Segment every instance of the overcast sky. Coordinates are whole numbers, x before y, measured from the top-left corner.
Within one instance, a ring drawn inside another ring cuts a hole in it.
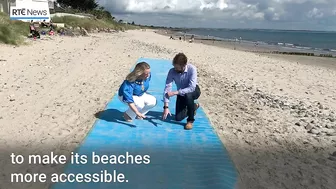
[[[141,24],[180,27],[199,27],[222,28],[259,28],[282,29],[324,30],[336,30],[336,0],[96,0],[100,5],[105,7],[109,11],[119,20],[120,19]]]

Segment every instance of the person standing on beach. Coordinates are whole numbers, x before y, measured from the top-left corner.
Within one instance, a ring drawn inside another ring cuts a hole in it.
[[[150,66],[147,62],[139,62],[135,67],[133,71],[127,75],[126,79],[123,82],[118,91],[119,100],[128,105],[130,107],[124,112],[123,116],[126,121],[130,122],[135,119],[141,119],[145,118],[146,113],[151,109],[156,106],[157,102],[156,98],[148,93],[147,92],[149,87],[149,83],[151,79]]]
[[[188,130],[192,129],[195,120],[194,116],[196,115],[196,111],[199,107],[200,104],[193,102],[200,97],[201,92],[197,82],[197,71],[196,67],[188,62],[186,55],[182,53],[178,53],[173,60],[173,66],[175,67],[170,69],[167,76],[166,81],[163,98],[164,103],[163,112],[163,121],[167,118],[168,114],[171,115],[169,108],[169,101],[170,97],[177,96],[175,107],[176,107],[175,120],[180,121],[187,117],[187,122],[184,129]],[[172,84],[174,81],[177,87],[177,91],[172,91]]]

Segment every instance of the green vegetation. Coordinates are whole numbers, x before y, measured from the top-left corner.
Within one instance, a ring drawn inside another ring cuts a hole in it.
[[[53,17],[53,22],[56,23],[64,23],[66,27],[80,27],[85,29],[90,32],[92,30],[97,29],[95,28],[101,29],[105,29],[120,30],[137,29],[141,28],[139,26],[122,24],[114,21],[105,19],[87,18],[83,18],[71,16],[64,16],[60,17]]]
[[[24,40],[24,37],[22,36],[27,36],[27,35],[29,32],[29,23],[27,23],[20,21],[14,21],[9,19],[9,16],[3,13],[0,13],[0,43],[2,43],[14,45],[18,45],[23,44]]]
[[[52,22],[59,23],[64,23],[68,26],[75,27],[80,27],[84,28],[89,31],[93,29],[100,28],[116,30],[141,29],[141,27],[134,24],[134,22],[126,24],[120,20],[121,21],[116,21],[109,11],[105,10],[105,7],[99,6],[95,0],[56,0],[61,6],[61,8],[55,8],[54,13],[59,12],[89,16],[92,18],[83,18],[67,16],[61,17],[54,17]],[[53,6],[56,7],[58,6]]]
[[[89,32],[96,28],[101,29],[121,30],[140,29],[141,27],[139,26],[120,23],[108,17],[101,17],[99,20],[97,17],[89,18],[82,18],[71,16],[65,16],[61,17],[53,17],[53,23],[64,23],[66,27],[80,27],[85,29]],[[24,44],[24,39],[28,36],[29,32],[29,23],[27,22],[11,20],[7,14],[0,13],[0,43],[3,43],[13,45],[19,45]]]
[[[64,23],[66,28],[72,27],[73,28],[79,27],[85,29],[89,32],[98,28],[99,29],[104,30],[106,29],[122,31],[126,30],[135,29],[153,28],[153,26],[144,26],[136,25],[134,22],[130,23],[126,23],[122,20],[116,21],[114,17],[105,8],[98,5],[95,0],[60,0],[56,1],[61,5],[61,8],[55,6],[55,10],[51,10],[51,14],[59,12],[75,14],[84,15],[89,16],[84,18],[72,16],[53,17],[52,19],[54,23]],[[10,20],[9,16],[3,13],[0,13],[0,43],[15,45],[25,44],[24,43],[25,38],[29,35],[29,23],[21,21]],[[57,31],[60,28],[56,28]]]
[[[138,26],[119,23],[113,20],[109,20],[105,18],[101,19],[93,18],[82,18],[71,16],[64,16],[62,17],[54,17],[53,20],[54,23],[64,23],[66,27],[78,27],[85,28],[89,32],[94,29],[98,28],[99,29],[124,30],[135,29],[139,29],[142,27]],[[3,13],[0,13],[0,43],[10,44],[13,45],[17,45],[24,44],[24,39],[28,36],[29,32],[29,23],[21,21],[10,20],[9,16]]]
[[[95,10],[96,9],[99,7],[98,2],[97,4],[96,0],[57,0],[57,4],[58,3],[63,7],[70,7],[74,9],[77,9],[83,11]]]

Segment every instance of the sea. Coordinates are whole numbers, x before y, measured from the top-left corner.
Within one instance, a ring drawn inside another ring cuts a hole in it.
[[[336,32],[328,31],[314,31],[292,30],[282,30],[260,29],[211,29],[197,28],[195,29],[188,29],[182,32],[182,33],[186,32],[187,35],[193,35],[200,38],[213,38],[217,40],[231,41],[253,45],[257,45],[271,48],[275,48],[281,51],[301,52],[305,52],[317,54],[327,54],[331,55],[336,56]]]

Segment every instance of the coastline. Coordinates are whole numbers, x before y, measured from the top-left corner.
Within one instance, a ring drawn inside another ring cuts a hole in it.
[[[0,178],[5,182],[0,183],[0,188],[48,189],[48,183],[9,183],[9,172],[42,172],[49,173],[62,171],[64,165],[22,165],[12,166],[6,153],[10,150],[21,154],[23,148],[26,153],[41,153],[45,154],[49,151],[69,155],[83,140],[96,119],[94,114],[102,110],[114,94],[136,60],[140,57],[171,59],[179,52],[185,53],[198,70],[198,82],[202,92],[199,102],[225,146],[240,174],[243,188],[293,188],[304,189],[331,188],[336,185],[334,174],[336,170],[335,164],[336,160],[336,71],[316,63],[308,64],[279,58],[198,43],[188,43],[169,39],[169,37],[157,34],[152,30],[135,30],[123,32],[106,34],[92,34],[87,37],[66,37],[52,36],[48,40],[32,41],[31,45],[22,47],[0,46],[4,53],[0,54],[1,77],[0,84],[0,98],[4,99],[0,110],[1,140],[0,168],[4,170]],[[37,49],[41,51],[32,55]]]
[[[308,45],[309,44],[303,45],[290,43],[278,42],[272,42],[260,41],[251,39],[251,41],[245,40],[240,37],[239,40],[237,37],[229,38],[224,38],[216,37],[208,35],[198,35],[191,33],[192,29],[189,34],[187,31],[181,31],[175,32],[170,30],[166,32],[176,36],[183,36],[185,35],[187,39],[192,37],[200,41],[220,42],[224,42],[228,44],[232,44],[234,46],[239,46],[245,50],[251,52],[259,52],[277,54],[282,54],[303,55],[307,56],[330,57],[336,57],[336,48],[326,49],[313,47]],[[274,39],[272,40],[279,41]]]
[[[329,68],[336,69],[336,56],[332,57],[327,57],[320,56],[315,51],[315,56],[309,55],[314,52],[305,51],[301,52],[295,51],[287,51],[278,47],[262,46],[255,46],[250,43],[242,43],[230,41],[220,40],[213,40],[210,35],[208,40],[205,36],[199,38],[195,37],[193,43],[199,43],[207,45],[213,46],[245,52],[251,52],[257,54],[261,56],[271,57],[273,58],[285,60],[297,63],[302,63],[307,65],[311,65],[322,66]],[[184,36],[177,31],[163,30],[156,30],[155,32],[158,34],[163,35],[168,37],[172,36],[175,40],[179,40],[179,37],[181,37],[183,42],[189,43],[191,35],[190,34],[186,35],[186,41],[184,41]]]

